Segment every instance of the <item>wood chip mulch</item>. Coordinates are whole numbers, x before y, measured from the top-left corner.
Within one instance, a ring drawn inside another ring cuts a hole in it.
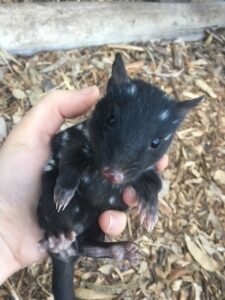
[[[4,51],[0,51],[0,139],[3,141],[13,126],[19,122],[27,110],[38,102],[43,95],[50,90],[59,89],[78,89],[95,84],[103,91],[110,74],[115,52],[120,51],[123,55],[130,77],[138,77],[158,85],[168,93],[183,100],[205,95],[205,102],[191,113],[178,132],[169,154],[170,161],[167,169],[163,172],[164,186],[161,196],[159,220],[153,232],[149,235],[137,222],[137,212],[134,208],[128,215],[128,229],[117,239],[130,239],[138,243],[143,253],[139,266],[135,268],[125,262],[116,263],[110,260],[95,260],[82,258],[75,272],[76,295],[80,299],[154,299],[189,300],[225,299],[225,208],[225,58],[225,30],[214,32],[208,31],[204,41],[189,43],[178,41],[172,44],[163,42],[131,45],[110,45],[103,47],[46,53],[41,53],[29,58],[12,56]],[[50,292],[51,278],[51,261],[46,261],[23,270],[8,280],[0,289],[0,299],[53,299]],[[69,120],[66,126],[78,121]]]

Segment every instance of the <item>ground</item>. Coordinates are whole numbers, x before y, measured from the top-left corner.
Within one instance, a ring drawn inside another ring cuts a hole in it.
[[[224,163],[225,151],[225,36],[223,32],[208,32],[204,41],[189,43],[152,43],[131,45],[109,46],[50,53],[41,53],[29,58],[13,57],[4,51],[0,51],[0,136],[5,137],[9,131],[22,117],[29,108],[37,103],[43,94],[52,89],[76,89],[95,84],[104,92],[105,84],[109,76],[115,53],[119,50],[123,55],[130,77],[138,77],[157,85],[173,96],[182,100],[191,99],[201,95],[205,95],[205,102],[190,114],[178,132],[169,153],[170,162],[168,168],[162,175],[164,179],[164,188],[161,196],[159,220],[153,232],[149,234],[137,222],[137,212],[134,208],[128,215],[128,227],[119,240],[133,240],[139,245],[143,255],[138,267],[134,268],[126,262],[118,263],[108,260],[81,259],[75,273],[76,294],[81,299],[142,299],[171,300],[197,299],[225,299],[225,271],[224,267],[225,251],[225,167]],[[41,264],[34,265],[16,274],[0,288],[0,299],[53,299],[50,293],[51,269],[51,261],[47,260]],[[65,126],[78,121],[72,119]]]

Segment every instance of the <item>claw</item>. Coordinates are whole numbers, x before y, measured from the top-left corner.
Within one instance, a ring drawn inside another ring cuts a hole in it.
[[[138,211],[140,220],[140,224],[145,226],[146,230],[149,232],[153,230],[156,223],[157,223],[158,217],[158,208],[148,203],[143,203],[143,199],[139,204]]]
[[[68,204],[69,204],[70,200],[69,201],[65,201],[65,202],[62,208],[62,211],[64,211]]]
[[[145,226],[147,231],[150,232],[153,230],[157,222],[158,218],[158,213],[157,213],[153,216],[148,216],[146,220],[146,226]]]
[[[59,241],[63,243],[65,240],[66,239],[64,234],[62,232],[59,236]]]
[[[60,212],[62,209],[62,204],[58,203],[57,204],[57,212]]]
[[[54,204],[55,202],[57,212],[64,211],[73,197],[76,190],[76,188],[68,190],[62,188],[56,185],[55,189],[54,190]]]
[[[138,214],[140,214],[140,213],[143,208],[143,203],[141,202],[139,203],[138,204]]]
[[[54,200],[56,207],[57,212],[60,212],[62,207],[62,203],[59,202],[61,201],[55,200],[55,196],[54,199]]]
[[[143,208],[140,212],[140,223],[142,226],[144,222],[146,217],[146,213],[144,209]]]
[[[67,239],[68,239],[73,242],[76,240],[77,235],[75,231],[70,231],[67,235]]]
[[[50,249],[54,248],[55,244],[55,239],[53,236],[48,238],[48,242],[49,244],[48,245],[49,249]]]

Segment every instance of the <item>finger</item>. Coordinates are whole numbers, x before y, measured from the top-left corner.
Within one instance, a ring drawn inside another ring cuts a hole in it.
[[[93,86],[79,91],[56,91],[52,92],[47,95],[34,107],[30,110],[15,129],[11,133],[8,140],[12,139],[15,144],[18,142],[21,143],[23,142],[33,147],[37,146],[37,143],[48,143],[52,135],[56,133],[56,132],[62,124],[65,118],[75,117],[84,113],[94,105],[99,97],[99,91],[97,87]]]
[[[156,165],[157,170],[160,172],[164,171],[164,170],[168,165],[168,163],[169,159],[167,154],[165,154],[158,162]]]
[[[107,234],[113,236],[119,235],[125,229],[127,221],[126,214],[123,212],[118,211],[114,211],[110,210],[111,211],[107,211],[101,214],[99,218],[99,224],[102,230]]]
[[[124,189],[123,194],[123,200],[128,206],[133,207],[137,205],[138,201],[138,199],[135,191],[132,187],[128,187]]]

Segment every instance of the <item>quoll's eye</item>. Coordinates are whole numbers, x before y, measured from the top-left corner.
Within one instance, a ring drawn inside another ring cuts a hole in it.
[[[106,123],[111,126],[112,125],[114,124],[115,120],[115,118],[113,112],[109,113],[107,116],[106,114],[105,121]]]
[[[151,143],[151,148],[155,149],[160,145],[161,139],[162,138],[154,138]]]

